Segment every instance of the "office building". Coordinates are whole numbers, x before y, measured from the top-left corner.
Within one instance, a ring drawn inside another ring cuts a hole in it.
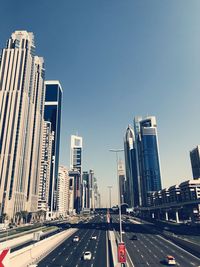
[[[193,178],[196,179],[200,178],[200,145],[199,145],[191,151],[190,152],[191,167],[192,167]]]
[[[83,172],[82,177],[82,188],[83,186],[82,195],[82,207],[83,209],[88,208],[90,208],[89,203],[89,173],[87,172]]]
[[[159,152],[158,139],[156,119],[154,116],[150,116],[143,119],[138,117],[134,118],[134,129],[136,141],[136,146],[138,165],[138,169],[140,180],[142,206],[146,206],[150,205],[150,195],[152,192],[161,190],[161,180],[160,161]]]
[[[38,209],[47,211],[50,208],[48,207],[49,191],[50,173],[51,169],[52,149],[52,139],[51,122],[45,121],[44,120],[43,127],[43,135],[42,148],[41,163],[40,180],[39,184],[38,201]]]
[[[130,125],[128,125],[125,135],[124,140],[124,145],[125,161],[126,179],[126,183],[124,195],[124,202],[125,202],[131,207],[136,207],[140,205],[141,204],[140,185],[140,176],[138,164],[138,158],[137,154],[138,154],[134,131]]]
[[[45,103],[44,116],[44,120],[47,121],[51,122],[52,140],[52,149],[51,170],[50,174],[49,193],[49,200],[48,202],[50,209],[51,212],[56,210],[57,205],[57,201],[56,197],[57,195],[58,177],[59,157],[60,141],[61,119],[62,94],[63,94],[62,88],[59,82],[60,81],[45,81]]]
[[[73,170],[78,170],[81,176],[82,174],[82,137],[75,135],[71,135],[71,139],[70,154],[70,169]]]
[[[71,170],[68,172],[70,181],[69,183],[70,185],[70,211],[76,210],[76,213],[80,213],[81,209],[81,190],[81,179],[80,172],[77,170]]]
[[[8,40],[6,48],[2,49],[0,64],[0,156],[0,212],[8,215],[10,219],[14,217],[15,213],[25,210],[30,212],[37,210],[38,200],[38,193],[40,170],[42,137],[41,137],[43,116],[44,96],[44,62],[42,58],[35,55],[35,50],[34,37],[33,33],[25,31],[15,31]]]
[[[118,171],[119,181],[120,197],[120,202],[121,204],[125,203],[125,198],[126,188],[125,173],[124,166],[122,160],[119,160],[118,165]]]
[[[63,166],[59,166],[58,184],[57,197],[57,210],[60,217],[64,217],[68,214],[69,210],[69,177],[67,168]]]

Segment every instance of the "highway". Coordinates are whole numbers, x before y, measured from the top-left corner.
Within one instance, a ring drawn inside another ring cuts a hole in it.
[[[39,267],[54,267],[58,266],[63,267],[76,267],[80,266],[101,267],[107,267],[107,252],[106,237],[105,218],[98,215],[87,223],[83,223],[73,226],[77,228],[79,227],[80,229],[70,237],[66,240],[41,261],[38,264]],[[83,255],[85,251],[90,251],[92,254],[92,259],[87,261],[83,261]],[[80,239],[79,242],[73,242],[73,237],[78,235]],[[91,239],[92,236],[97,236],[96,240]]]
[[[128,253],[135,267],[144,266],[149,266],[153,267],[160,266],[165,266],[163,260],[166,255],[171,255],[175,257],[176,261],[176,266],[185,267],[196,267],[200,266],[200,259],[197,258],[181,248],[177,246],[171,242],[165,239],[154,231],[147,227],[142,223],[134,222],[136,223],[131,223],[123,220],[123,229],[125,233],[123,235],[123,241],[125,242]],[[112,216],[113,225],[116,230],[119,230],[119,225],[118,227],[119,220],[117,215]],[[137,240],[132,240],[133,235],[137,235]]]

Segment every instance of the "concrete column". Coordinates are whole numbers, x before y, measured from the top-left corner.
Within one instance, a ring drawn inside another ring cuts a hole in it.
[[[169,220],[168,216],[168,212],[166,210],[165,213],[165,220],[168,221]]]
[[[175,212],[176,216],[176,222],[179,223],[179,216],[178,211]]]

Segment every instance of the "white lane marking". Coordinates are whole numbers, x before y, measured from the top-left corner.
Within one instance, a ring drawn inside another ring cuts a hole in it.
[[[158,237],[164,240],[177,248],[183,251],[191,256],[196,259],[199,260],[199,258],[195,256],[186,250],[185,250],[182,248],[178,246],[174,243],[173,243],[170,241],[166,239],[159,235],[157,235]],[[165,247],[167,247],[166,245]]]

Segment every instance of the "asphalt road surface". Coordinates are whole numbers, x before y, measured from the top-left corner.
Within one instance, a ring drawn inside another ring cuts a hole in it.
[[[107,267],[107,252],[106,235],[105,218],[98,215],[87,223],[83,223],[76,225],[76,229],[78,226],[80,229],[70,237],[66,240],[54,250],[46,257],[40,262],[38,264],[39,267],[75,267],[82,266],[87,267],[85,266],[96,267]],[[85,251],[90,251],[92,254],[92,260],[83,260],[83,255]],[[77,242],[73,242],[73,236],[79,236],[80,240]],[[92,236],[97,236],[96,240],[91,239]]]
[[[200,266],[200,259],[199,259],[176,245],[160,236],[160,235],[155,233],[155,231],[151,231],[148,226],[148,228],[142,223],[131,223],[123,220],[123,228],[124,232],[123,237],[123,241],[125,242],[128,253],[135,267],[139,267],[150,266],[150,267],[165,266],[163,260],[167,255],[171,255],[175,257],[176,261],[176,266],[185,267],[196,267]],[[119,222],[118,216],[114,215],[112,219],[115,230],[119,230],[118,224]],[[133,240],[133,235],[137,235],[137,240]]]

